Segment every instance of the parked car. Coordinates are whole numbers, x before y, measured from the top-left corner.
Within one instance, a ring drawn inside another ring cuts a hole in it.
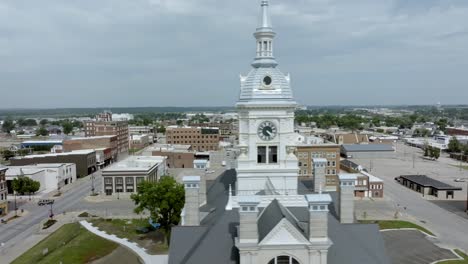
[[[54,203],[54,200],[52,199],[42,199],[44,200],[41,200],[38,202],[38,206],[42,206],[52,204]]]
[[[453,181],[457,182],[464,182],[467,180],[460,178],[458,178]]]

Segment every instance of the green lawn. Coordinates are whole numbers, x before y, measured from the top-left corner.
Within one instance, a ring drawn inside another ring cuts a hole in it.
[[[457,249],[454,250],[458,253],[457,254],[464,258],[464,260],[453,260],[440,262],[437,264],[468,264],[468,255],[467,255],[461,251]]]
[[[395,220],[396,221],[390,220],[361,220],[360,223],[369,224],[378,224],[380,228],[380,230],[393,229],[410,228],[414,228],[422,231],[430,235],[434,235],[433,233],[423,227],[420,226],[410,222],[405,221],[401,221]]]
[[[27,264],[34,263],[38,264],[55,263],[86,263],[103,257],[109,254],[117,248],[117,244],[95,235],[88,231],[78,223],[74,223],[65,225],[53,233],[11,263],[14,264]],[[48,249],[48,253],[43,257],[43,253],[45,249]]]
[[[94,219],[89,221],[90,222],[101,230],[106,232],[110,234],[113,234],[120,238],[126,238],[131,241],[138,243],[142,247],[148,250],[148,254],[168,254],[168,247],[165,238],[164,233],[160,230],[152,231],[146,234],[140,234],[135,230],[140,227],[149,227],[148,219],[134,219],[130,220],[118,219]]]
[[[468,170],[468,165],[463,165],[459,166],[461,165],[457,165],[454,167],[465,169],[463,170]]]

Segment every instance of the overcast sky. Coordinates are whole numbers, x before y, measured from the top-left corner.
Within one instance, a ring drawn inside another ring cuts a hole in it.
[[[252,36],[258,21],[261,0],[76,0],[0,0],[0,108],[56,107],[195,106],[231,106],[236,102],[239,92],[239,73],[247,74],[255,52],[255,42]],[[433,104],[439,101],[443,104],[468,103],[468,0],[271,0],[272,21],[276,31],[275,55],[283,72],[291,74],[294,95],[299,102],[306,105],[421,104]]]

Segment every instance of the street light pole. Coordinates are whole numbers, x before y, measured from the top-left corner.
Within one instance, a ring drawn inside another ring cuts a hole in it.
[[[14,202],[15,212],[15,216],[17,216],[17,209],[18,211],[17,204],[16,195],[16,191],[14,191],[14,198],[15,198]]]
[[[94,174],[91,175],[92,185],[92,189],[91,187],[92,195],[96,194],[95,193],[94,180]]]

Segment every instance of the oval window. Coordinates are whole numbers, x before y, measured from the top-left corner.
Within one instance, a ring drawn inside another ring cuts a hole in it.
[[[264,85],[269,86],[270,86],[272,82],[272,78],[269,76],[265,76],[263,80]]]

